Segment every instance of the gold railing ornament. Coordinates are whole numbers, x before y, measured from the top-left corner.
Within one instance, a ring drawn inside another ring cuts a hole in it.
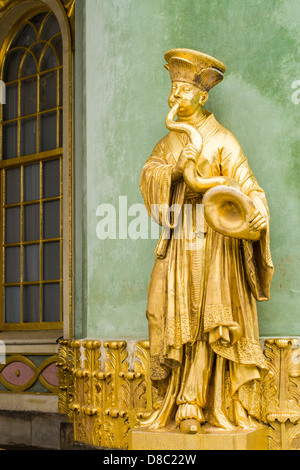
[[[60,341],[60,354],[58,363],[60,372],[59,412],[67,415],[69,421],[73,423],[74,433],[74,441],[98,447],[117,448],[124,449],[128,447],[128,431],[139,424],[139,419],[148,415],[152,410],[156,394],[152,387],[150,377],[149,345],[148,341],[140,341],[136,344],[134,364],[129,365],[128,358],[127,343],[123,341],[105,341],[102,346],[100,341],[89,340],[77,341]],[[105,358],[101,369],[100,360],[102,353]]]
[[[295,338],[283,338],[273,339],[273,338],[265,341],[266,348],[264,352],[269,361],[270,367],[270,372],[263,382],[262,409],[263,420],[269,425],[269,448],[272,450],[293,450],[300,449],[300,355],[299,340]]]
[[[153,388],[150,378],[149,341],[137,341],[135,348],[134,364],[129,365],[126,341],[108,341],[103,344],[104,352],[100,342],[74,341],[60,341],[58,366],[60,370],[59,375],[59,412],[67,415],[68,420],[73,423],[75,441],[93,446],[124,449],[128,448],[128,435],[130,429],[138,428],[140,420],[146,418],[157,406],[158,401],[157,390]],[[261,420],[268,426],[269,450],[285,450],[300,449],[300,349],[298,339],[294,338],[265,339],[264,353],[268,361],[270,370],[262,382],[261,391]],[[230,395],[230,384],[226,383],[226,391],[228,410],[232,405]],[[105,352],[106,358],[100,369],[100,356]]]

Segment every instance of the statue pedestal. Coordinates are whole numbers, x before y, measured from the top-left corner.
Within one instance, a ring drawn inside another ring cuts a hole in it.
[[[268,450],[268,429],[265,425],[253,430],[245,430],[239,429],[235,432],[229,431],[225,431],[203,425],[201,433],[195,434],[186,434],[182,433],[177,429],[167,428],[159,430],[138,429],[134,429],[129,432],[129,450]]]

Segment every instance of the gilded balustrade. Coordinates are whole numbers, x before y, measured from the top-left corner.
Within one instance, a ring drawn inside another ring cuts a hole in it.
[[[57,365],[59,370],[59,412],[65,414],[73,424],[74,441],[97,447],[128,449],[128,431],[138,426],[139,418],[145,418],[156,406],[159,400],[156,389],[152,387],[149,376],[150,362],[148,341],[138,341],[135,346],[134,358],[131,364],[128,344],[124,341],[106,341],[102,343],[97,340],[73,340],[69,341],[61,341]],[[282,338],[280,339],[265,339],[264,344],[264,352],[270,367],[270,371],[263,381],[261,392],[261,420],[269,426],[269,450],[291,450],[300,449],[300,348],[298,339]]]

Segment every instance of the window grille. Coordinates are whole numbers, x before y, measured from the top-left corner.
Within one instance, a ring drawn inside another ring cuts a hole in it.
[[[0,133],[1,147],[0,174],[1,180],[0,213],[1,246],[0,259],[2,270],[2,281],[0,290],[1,312],[0,329],[27,329],[62,328],[62,322],[62,161],[62,143],[63,139],[62,124],[62,78],[63,64],[62,37],[58,22],[51,12],[43,12],[25,21],[15,34],[7,49],[2,66],[1,78],[5,84],[6,92],[6,104],[2,106]]]

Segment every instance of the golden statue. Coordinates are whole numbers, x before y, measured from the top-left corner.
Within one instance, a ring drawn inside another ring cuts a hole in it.
[[[269,212],[265,195],[250,169],[247,159],[235,137],[217,122],[213,114],[203,108],[208,98],[208,91],[223,79],[225,67],[221,62],[205,54],[187,49],[172,49],[165,54],[166,67],[171,77],[172,87],[168,102],[171,109],[166,119],[166,125],[170,131],[155,147],[142,171],[140,187],[149,215],[163,227],[155,253],[156,258],[148,291],[147,315],[148,319],[151,363],[151,380],[162,398],[160,405],[141,425],[153,429],[163,428],[175,419],[175,424],[182,432],[198,433],[204,423],[228,430],[240,428],[251,429],[259,426],[260,416],[259,396],[261,379],[268,370],[267,362],[260,348],[256,301],[268,301],[273,272],[269,236]],[[228,416],[225,398],[225,388],[232,401],[232,414]]]

